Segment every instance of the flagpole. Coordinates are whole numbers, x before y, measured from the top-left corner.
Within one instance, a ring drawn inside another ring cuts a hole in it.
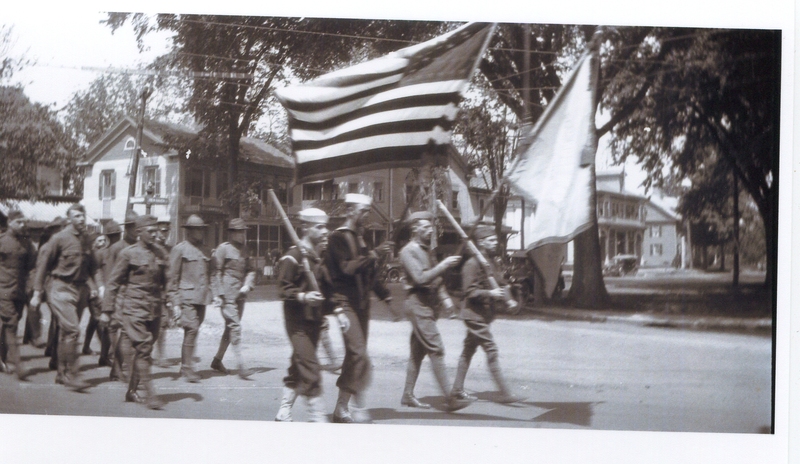
[[[494,289],[501,288],[491,271],[491,266],[488,260],[478,248],[467,233],[461,227],[443,203],[437,199],[436,204],[457,232],[470,251],[476,258],[486,274],[490,285]],[[507,291],[504,294],[507,308],[513,315],[519,307],[517,302],[510,298]]]
[[[304,273],[311,289],[318,292],[321,291],[315,276],[311,270],[309,262],[305,251],[301,245],[300,240],[296,232],[273,189],[268,189],[268,194],[280,216],[283,222],[284,226],[294,245],[300,250],[302,257],[301,261]]]

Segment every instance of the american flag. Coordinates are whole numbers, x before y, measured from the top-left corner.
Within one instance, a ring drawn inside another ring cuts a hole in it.
[[[390,167],[418,166],[423,155],[430,151],[432,145],[448,145],[462,92],[473,73],[494,31],[494,24],[468,23],[453,31],[426,42],[402,49],[379,58],[321,76],[304,84],[277,89],[275,94],[289,113],[289,133],[297,164],[297,182],[301,183]]]

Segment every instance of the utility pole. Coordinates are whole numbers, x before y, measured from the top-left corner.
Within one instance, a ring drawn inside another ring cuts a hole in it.
[[[152,93],[152,91],[149,87],[145,87],[140,96],[141,100],[137,122],[137,131],[133,159],[130,176],[130,180],[127,200],[126,211],[132,211],[133,206],[131,200],[135,194],[139,162],[139,158],[142,150],[141,146],[142,144],[144,119],[146,104],[147,100]]]

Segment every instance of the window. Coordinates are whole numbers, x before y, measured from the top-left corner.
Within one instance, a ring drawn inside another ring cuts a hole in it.
[[[204,179],[203,171],[199,169],[188,169],[186,172],[186,178],[184,194],[190,197],[203,197],[203,177]]]
[[[359,193],[358,190],[358,183],[356,182],[348,182],[347,187],[347,193]]]
[[[211,171],[209,170],[203,170],[203,197],[205,198],[209,198],[210,196],[211,178]]]
[[[314,183],[310,184],[303,184],[303,201],[316,200],[321,200],[322,196],[322,183]]]
[[[377,202],[382,202],[384,201],[383,196],[383,182],[377,181],[373,183],[373,200]]]
[[[153,190],[153,195],[158,197],[161,193],[160,190],[160,170],[159,166],[145,166],[142,173],[140,187],[140,195],[143,196],[147,193],[147,188],[152,182]]]
[[[486,201],[482,198],[480,198],[479,201],[479,214],[483,212],[484,212],[485,202]]]
[[[125,142],[124,149],[125,150],[134,150],[136,146],[135,140],[134,138],[130,138]]]
[[[110,200],[115,199],[116,175],[115,170],[105,170],[100,173],[99,194],[99,199],[104,200]]]
[[[661,244],[651,244],[650,247],[650,255],[653,256],[661,256],[663,253],[663,245]]]
[[[285,205],[288,204],[288,188],[286,182],[277,182],[276,188],[274,190],[277,197],[281,203]]]
[[[651,226],[650,229],[650,237],[661,237],[662,233],[662,227],[663,226],[660,225],[656,226]]]
[[[458,197],[458,190],[453,190],[452,192],[451,203],[451,207],[454,211],[458,211],[459,210]]]

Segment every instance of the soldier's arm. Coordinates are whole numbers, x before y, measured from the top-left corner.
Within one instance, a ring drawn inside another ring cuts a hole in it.
[[[252,257],[247,257],[245,264],[245,269],[246,273],[242,289],[248,292],[253,289],[255,281],[256,274],[253,266],[252,265]]]
[[[421,256],[413,250],[407,247],[402,249],[400,255],[400,260],[408,279],[412,285],[419,286],[427,285],[431,283],[445,272],[448,268],[444,262],[440,263],[432,268],[425,267],[428,262],[427,257]]]
[[[127,283],[129,263],[129,253],[123,250],[119,255],[109,277],[106,287],[103,302],[102,312],[107,313],[113,313],[117,294],[121,286]]]
[[[462,280],[464,296],[468,301],[479,302],[483,302],[490,301],[491,297],[490,290],[484,289],[482,283],[484,277],[478,261],[472,257],[464,265],[462,269]]]
[[[299,303],[303,303],[304,293],[303,289],[301,288],[302,282],[299,275],[301,272],[301,266],[296,257],[288,253],[277,262],[277,276],[280,288],[280,298],[286,301],[295,301]]]
[[[169,255],[168,264],[166,275],[167,283],[166,289],[169,301],[176,307],[180,307],[180,294],[178,290],[182,267],[182,245],[178,243],[171,251]]]
[[[222,284],[223,280],[222,278],[224,270],[225,259],[226,259],[225,247],[221,245],[212,253],[211,266],[212,264],[212,280],[211,284],[214,297],[222,297],[224,293],[224,289]]]
[[[36,263],[36,271],[34,281],[34,293],[40,293],[43,291],[46,277],[50,269],[57,257],[58,247],[56,244],[56,238],[54,237],[45,244],[39,251]]]
[[[328,247],[328,252],[332,260],[337,263],[339,268],[344,274],[352,276],[360,272],[376,260],[373,255],[351,257],[350,247],[344,234],[337,234],[330,235]]]

